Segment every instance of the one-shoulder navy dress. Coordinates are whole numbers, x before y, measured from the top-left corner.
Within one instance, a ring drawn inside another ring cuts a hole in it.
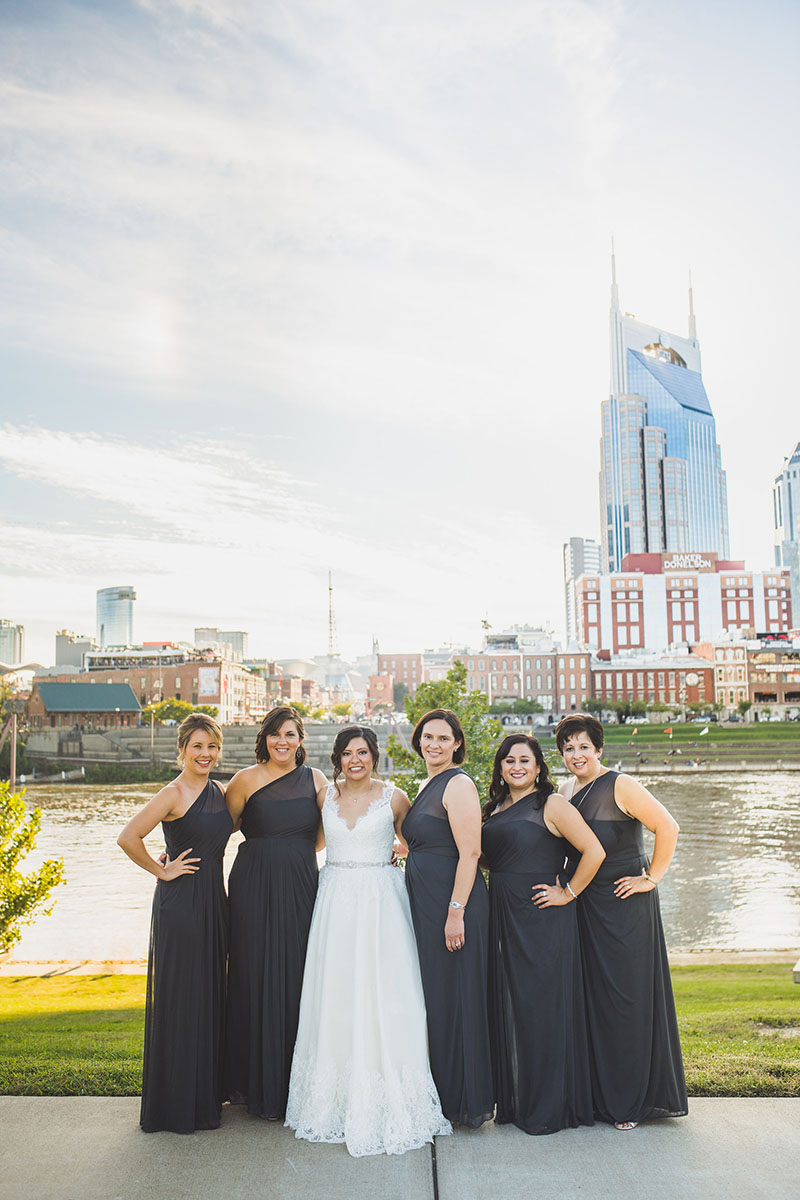
[[[579,897],[577,904],[587,1008],[594,1108],[596,1117],[609,1123],[637,1122],[652,1118],[683,1116],[689,1108],[667,955],[657,888],[621,899],[614,895],[614,881],[624,876],[639,875],[648,865],[641,822],[622,812],[613,799],[618,772],[609,770],[572,795],[571,801],[602,844],[607,856],[596,875]],[[569,876],[575,870],[579,855],[567,842]]]
[[[569,1127],[594,1124],[576,904],[538,908],[533,902],[532,888],[536,884],[556,884],[564,862],[566,842],[550,833],[533,793],[489,817],[483,827],[482,848],[490,870],[489,899],[489,1009],[491,1050],[497,1108],[496,1123],[513,1123],[528,1134],[547,1134]]]
[[[318,882],[315,841],[320,819],[312,768],[302,765],[254,792],[245,805],[241,826],[246,840],[239,846],[229,879],[231,925],[224,1077],[224,1095],[234,1103],[246,1104],[249,1113],[271,1119],[282,1119],[285,1115],[309,931]]]
[[[444,933],[458,860],[458,851],[441,798],[449,781],[463,771],[452,767],[429,780],[403,822],[402,835],[409,847],[405,875],[418,950],[427,1015],[431,1072],[440,1097],[443,1114],[452,1122],[476,1128],[492,1117],[494,1109],[487,1008],[487,958],[488,894],[481,872],[477,872],[465,911],[465,945],[460,951],[451,952],[446,949]]]
[[[141,1127],[146,1132],[168,1131],[186,1133],[219,1127],[222,1096],[222,1044],[224,1021],[226,960],[228,947],[228,905],[223,882],[223,854],[233,827],[220,786],[210,780],[183,817],[162,823],[167,852],[172,860],[189,848],[200,860],[197,871],[156,883],[152,912],[146,1002]]]

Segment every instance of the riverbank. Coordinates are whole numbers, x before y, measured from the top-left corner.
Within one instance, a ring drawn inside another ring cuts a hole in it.
[[[761,772],[779,769],[800,771],[800,722],[727,723],[710,721],[706,723],[673,721],[605,726],[606,748],[604,762],[632,773]],[[84,736],[78,753],[64,753],[72,744],[63,740],[63,731],[46,729],[31,732],[26,748],[26,768],[36,767],[38,775],[51,776],[84,768],[86,782],[119,783],[159,782],[172,777],[175,769],[175,729],[156,726],[153,732],[148,727],[128,728]],[[253,764],[256,726],[226,726],[223,730],[225,750],[218,777],[227,779],[238,769]],[[327,723],[307,722],[305,742],[308,764],[330,773],[330,749],[337,727]],[[388,739],[395,727],[381,724],[375,727],[380,749],[380,772],[391,776],[391,764],[386,752]],[[552,728],[508,725],[504,732],[519,730],[535,733],[545,749],[556,751]],[[402,726],[405,738],[410,739],[411,726]],[[37,781],[26,776],[26,783],[35,785]],[[25,773],[25,768],[18,764],[18,772]]]
[[[147,970],[147,960],[97,960],[79,959],[51,961],[17,960],[12,956],[0,959],[0,978],[51,978],[71,976],[145,975]],[[768,964],[797,964],[800,976],[800,948],[781,951],[746,951],[712,950],[669,954],[670,967]]]
[[[4,975],[0,980],[0,1094],[36,1096],[132,1096],[139,1095],[146,979],[141,973],[60,971],[61,964],[51,964],[56,970],[45,976]],[[689,1094],[693,1096],[768,1097],[800,1097],[800,988],[793,983],[791,960],[775,961],[673,966],[672,974]]]

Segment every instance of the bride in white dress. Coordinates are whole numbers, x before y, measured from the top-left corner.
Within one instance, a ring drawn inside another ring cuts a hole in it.
[[[403,792],[372,776],[380,757],[374,730],[355,726],[340,731],[333,746],[334,783],[319,793],[328,859],[322,868],[308,943],[297,1036],[291,1074],[286,1121],[297,1137],[319,1142],[344,1143],[353,1157],[379,1153],[398,1154],[432,1141],[434,1136],[452,1132],[443,1115],[428,1062],[426,1016],[414,934],[402,871],[391,865],[394,837],[411,805]]]

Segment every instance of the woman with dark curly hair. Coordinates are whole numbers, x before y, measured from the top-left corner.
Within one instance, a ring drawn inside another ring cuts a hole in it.
[[[461,767],[466,755],[465,733],[456,714],[449,709],[435,709],[421,716],[412,734],[412,747],[425,762],[428,774],[401,829],[409,849],[406,878],[426,1000],[431,1068],[447,1119],[476,1129],[492,1117],[494,1109],[486,993],[488,900],[485,883],[477,868],[481,850],[481,808],[475,783]]]
[[[376,777],[379,755],[378,740],[370,727],[350,726],[338,732],[331,754],[335,780],[322,793],[322,815],[327,853],[312,918],[286,1121],[301,1139],[331,1143],[344,1142],[352,1156],[380,1153],[399,1154],[432,1141],[435,1135],[451,1132],[441,1110],[428,1063],[424,999],[407,895],[400,870],[392,865],[392,846],[410,804],[404,792]]]
[[[517,734],[506,737],[496,752],[488,800],[484,808],[483,857],[490,870],[489,907],[489,1025],[498,1123],[513,1123],[528,1134],[547,1134],[563,1128],[594,1124],[575,899],[591,880],[605,857],[599,841],[566,799],[555,792],[539,743],[532,736]],[[565,858],[565,838],[581,856],[571,882],[563,887],[558,878]]]
[[[320,825],[317,793],[327,782],[322,772],[305,766],[304,729],[300,715],[288,705],[271,709],[260,726],[255,747],[257,763],[236,773],[225,794],[231,816],[240,826],[246,840],[239,846],[229,879],[231,928],[224,1070],[225,1095],[232,1103],[246,1104],[249,1113],[269,1119],[284,1118],[309,929],[317,887],[318,872],[315,849]]]

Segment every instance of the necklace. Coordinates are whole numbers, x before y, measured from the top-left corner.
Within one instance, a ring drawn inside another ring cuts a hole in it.
[[[588,786],[585,793],[581,798],[581,800],[573,806],[578,810],[579,810],[595,783],[605,772],[599,772],[592,780]]]

